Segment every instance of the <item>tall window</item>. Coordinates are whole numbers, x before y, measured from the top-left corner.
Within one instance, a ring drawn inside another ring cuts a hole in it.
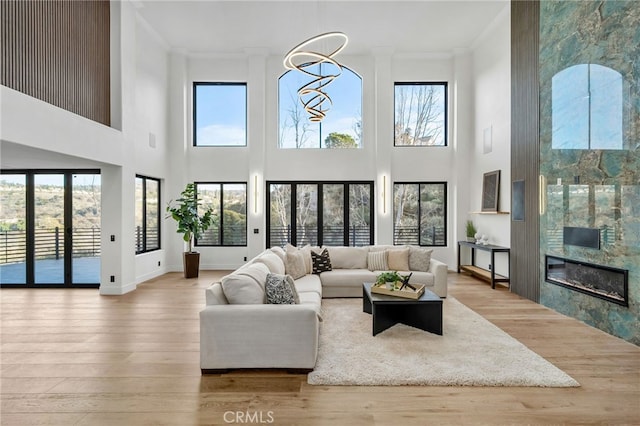
[[[438,82],[436,83],[395,83],[395,120],[394,124],[395,134],[394,141],[395,146],[447,146],[447,82]]]
[[[267,205],[267,246],[282,246],[287,243],[298,245],[334,245],[361,246],[373,244],[374,227],[373,212],[373,182],[268,182]]]
[[[148,177],[137,175],[135,186],[135,229],[136,241],[135,245],[137,254],[160,249],[160,180]]]
[[[208,183],[196,183],[197,198],[200,202],[199,209],[201,209],[200,214],[203,214],[205,209],[209,207],[213,208],[213,223],[200,239],[195,242],[197,246],[247,246],[247,212],[246,183]]]
[[[299,88],[309,83],[311,77],[298,71],[288,71],[280,77],[278,89],[279,103],[279,134],[278,147],[286,148],[362,148],[362,78],[349,69],[343,66],[342,74],[323,90],[330,96],[332,102],[325,101],[321,108],[328,109],[326,116],[320,123],[313,123],[308,120],[309,116],[300,101],[297,93]]]
[[[393,195],[394,199],[394,244],[398,245],[407,244],[426,246],[445,246],[447,241],[447,229],[446,225],[447,207],[447,182],[431,182],[429,183],[394,183]]]
[[[194,123],[193,146],[247,146],[247,89],[245,83],[228,83],[194,82],[193,87],[193,107]]]

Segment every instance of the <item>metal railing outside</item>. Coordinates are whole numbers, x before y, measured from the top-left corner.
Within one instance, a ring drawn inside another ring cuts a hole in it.
[[[35,229],[34,235],[35,260],[50,259],[60,259],[64,254],[64,230],[58,227],[47,229]],[[27,252],[26,241],[26,230],[20,230],[18,231],[0,231],[0,264],[17,263],[26,261]],[[100,256],[101,251],[100,228],[95,227],[91,228],[72,228],[73,253],[73,257],[91,257]]]
[[[394,227],[394,245],[418,245],[443,246],[446,244],[445,237],[445,229],[442,227],[422,227],[424,228],[404,226],[405,227]]]
[[[323,229],[323,245],[332,246],[340,246],[345,245],[344,236],[344,228],[341,226],[325,226]],[[349,246],[364,246],[370,244],[370,228],[367,226],[351,226],[349,229]],[[270,246],[283,246],[291,241],[291,225],[285,226],[270,226]],[[318,232],[317,227],[298,227],[296,231],[297,237],[296,244],[300,246],[308,244],[313,245],[318,245]]]

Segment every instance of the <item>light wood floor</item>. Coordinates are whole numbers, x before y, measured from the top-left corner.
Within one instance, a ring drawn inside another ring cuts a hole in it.
[[[0,291],[2,328],[1,390],[2,398],[1,425],[51,424],[60,425],[177,425],[250,423],[349,426],[368,425],[511,424],[640,424],[640,348],[516,296],[504,289],[491,290],[488,284],[463,275],[450,274],[450,294],[580,381],[580,388],[366,387],[315,387],[306,384],[306,376],[274,371],[247,371],[202,377],[199,368],[199,311],[204,305],[204,288],[223,272],[205,271],[196,279],[186,280],[174,272],[140,285],[136,291],[123,296],[100,296],[96,290],[38,290],[6,289]]]

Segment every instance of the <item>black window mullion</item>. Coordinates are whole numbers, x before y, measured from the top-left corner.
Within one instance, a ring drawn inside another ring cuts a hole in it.
[[[418,228],[417,232],[418,244],[420,246],[422,246],[422,229],[423,223],[422,225],[421,203],[422,205],[421,200],[423,184],[422,183],[418,183],[417,194],[418,192],[417,203],[417,220]]]
[[[35,286],[35,198],[34,177],[33,173],[25,173],[26,195],[26,248],[26,286]]]
[[[290,212],[291,218],[291,245],[297,245],[297,184],[292,182],[290,191],[291,195],[291,214]]]
[[[147,222],[146,218],[147,210],[147,192],[146,185],[147,179],[143,177],[142,182],[142,251],[145,252],[147,251]]]
[[[370,218],[369,227],[369,244],[372,245],[374,244],[374,236],[373,227],[375,216],[375,203],[374,188],[374,184],[370,182],[369,187],[369,220]]]
[[[64,282],[65,286],[70,286],[72,282],[72,247],[73,227],[72,194],[72,176],[71,172],[66,172],[64,175],[64,209],[63,217],[65,230],[63,239],[64,255],[63,259],[64,265]]]
[[[219,219],[218,240],[220,241],[220,245],[223,246],[225,245],[224,240],[224,231],[223,233],[224,225],[224,186],[221,182],[219,185],[220,195],[220,205],[219,209],[220,215]]]
[[[323,222],[324,215],[323,198],[323,183],[318,183],[317,186],[317,209],[316,213],[317,217],[317,245],[322,247],[323,241],[323,227],[324,229]]]
[[[343,234],[344,246],[350,246],[350,231],[349,233],[350,227],[350,184],[345,183],[343,187],[343,209],[344,219],[343,221],[344,225]]]

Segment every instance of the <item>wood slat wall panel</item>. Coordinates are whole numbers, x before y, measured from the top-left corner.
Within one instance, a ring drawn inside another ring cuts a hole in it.
[[[1,84],[90,119],[110,126],[110,1],[24,1],[8,0],[0,2],[0,11],[2,26],[2,61]]]
[[[525,180],[524,207],[525,221],[511,221],[511,291],[538,303],[540,290],[539,240],[538,185],[539,163],[539,1],[511,1],[511,101],[512,105],[511,120],[511,181]]]

